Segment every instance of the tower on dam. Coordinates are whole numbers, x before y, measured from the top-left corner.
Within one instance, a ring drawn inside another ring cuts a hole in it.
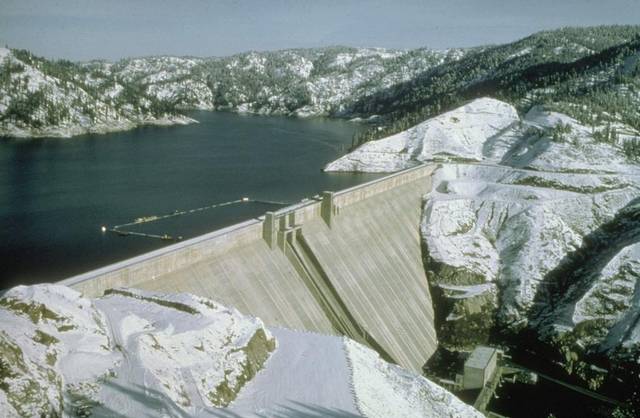
[[[321,196],[251,220],[63,281],[89,296],[97,296],[109,288],[124,286],[167,292],[188,292],[215,300],[261,318],[268,325],[329,334],[346,335],[377,350],[385,359],[419,372],[437,346],[430,293],[422,262],[419,228],[423,195],[430,190],[433,166],[423,165],[339,192],[325,192]]]

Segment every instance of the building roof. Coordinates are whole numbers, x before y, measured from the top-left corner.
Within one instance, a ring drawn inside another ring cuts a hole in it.
[[[485,369],[488,365],[494,355],[496,354],[497,350],[494,348],[483,346],[477,346],[467,360],[465,362],[465,367],[468,367],[478,369]]]

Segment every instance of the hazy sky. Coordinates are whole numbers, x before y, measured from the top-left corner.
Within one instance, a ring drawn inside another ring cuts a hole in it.
[[[0,42],[11,47],[26,48],[39,55],[80,60],[95,58],[117,59],[122,57],[160,54],[213,56],[227,55],[241,51],[334,45],[369,46],[408,48],[423,46],[435,48],[459,47],[510,41],[542,29],[572,25],[619,24],[640,24],[640,0],[390,0],[65,0],[0,0]]]

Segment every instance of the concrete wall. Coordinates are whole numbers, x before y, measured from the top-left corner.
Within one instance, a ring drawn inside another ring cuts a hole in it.
[[[59,283],[77,289],[87,296],[92,297],[101,296],[106,289],[117,287],[136,287],[142,282],[159,277],[217,255],[225,253],[252,243],[262,238],[262,220],[250,220],[245,222],[222,229],[117,263],[64,280]]]
[[[325,333],[345,334],[376,349],[387,358],[418,372],[436,348],[431,301],[420,252],[419,230],[421,198],[431,188],[430,177],[434,166],[421,166],[339,192],[323,194],[324,200],[314,199],[270,213],[265,217],[236,225],[63,281],[89,296],[99,296],[108,288],[124,286],[167,292],[189,292],[216,300],[263,319],[266,324]]]
[[[430,295],[422,261],[418,226],[421,214],[421,199],[429,185],[427,178],[407,184],[397,186],[384,192],[342,207],[334,218],[330,227],[321,219],[314,220],[302,226],[302,234],[340,296],[358,323],[365,328],[390,357],[398,363],[416,370],[420,369],[437,345]]]
[[[497,367],[498,354],[497,350],[489,347],[476,347],[476,348],[469,358],[465,363],[464,367],[463,388],[466,389],[478,389],[484,387],[495,374]]]
[[[436,167],[435,165],[421,165],[416,167],[397,173],[360,185],[355,186],[335,193],[334,202],[337,207],[344,207],[354,203],[357,203],[400,186],[428,177],[432,174]],[[430,185],[425,188],[429,191]]]
[[[311,291],[300,278],[295,269],[282,251],[270,249],[265,241],[260,239],[223,253],[217,254],[203,261],[164,275],[155,279],[151,279],[138,283],[136,287],[163,292],[186,292],[210,298],[226,305],[235,307],[242,312],[260,317],[266,324],[286,327],[299,330],[311,330],[331,335],[336,331],[322,309],[317,303]]]

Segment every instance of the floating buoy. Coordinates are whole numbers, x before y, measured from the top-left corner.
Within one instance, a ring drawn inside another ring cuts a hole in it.
[[[262,200],[253,200],[249,197],[243,197],[236,200],[220,203],[215,203],[210,205],[189,210],[181,210],[177,209],[170,213],[163,215],[153,215],[140,217],[136,218],[131,222],[110,227],[104,226],[101,227],[102,232],[112,232],[122,236],[127,236],[131,235],[159,239],[167,241],[171,240],[176,241],[182,240],[183,236],[174,237],[167,234],[157,235],[125,230],[121,228],[153,222],[175,217],[212,209],[249,202],[284,206],[292,204],[290,203]]]

